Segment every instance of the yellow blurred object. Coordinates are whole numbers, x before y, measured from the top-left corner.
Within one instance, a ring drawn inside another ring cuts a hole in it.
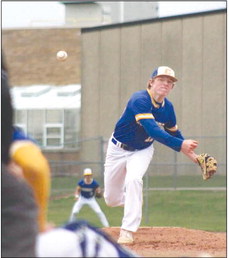
[[[27,181],[34,191],[35,199],[38,205],[39,211],[38,219],[39,227],[40,232],[45,231],[46,227],[47,219],[47,214],[48,202],[50,191],[50,170],[49,165],[47,160],[42,153],[39,147],[32,142],[27,140],[23,141],[15,141],[12,145],[10,151],[11,156],[12,160],[22,168],[25,180]]]

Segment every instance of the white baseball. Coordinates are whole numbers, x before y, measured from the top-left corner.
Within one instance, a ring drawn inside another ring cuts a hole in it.
[[[57,60],[62,61],[66,60],[68,56],[67,52],[63,50],[59,50],[61,51],[58,51],[56,56]]]

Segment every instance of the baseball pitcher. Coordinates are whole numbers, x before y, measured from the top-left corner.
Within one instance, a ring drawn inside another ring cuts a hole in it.
[[[176,117],[173,105],[166,97],[173,88],[177,80],[174,72],[170,67],[164,66],[160,66],[154,70],[148,82],[147,89],[136,92],[130,98],[122,115],[116,124],[114,131],[109,141],[105,162],[104,183],[104,197],[108,206],[124,206],[124,214],[118,243],[133,243],[134,241],[132,232],[136,232],[141,222],[142,214],[142,203],[143,199],[142,195],[143,183],[142,179],[148,167],[153,156],[154,150],[153,142],[155,140],[178,152],[181,152],[187,156],[194,162],[200,165],[202,170],[204,180],[209,178],[216,172],[216,160],[207,154],[201,155],[195,155],[194,150],[198,145],[197,140],[188,139],[184,139],[177,125]]]

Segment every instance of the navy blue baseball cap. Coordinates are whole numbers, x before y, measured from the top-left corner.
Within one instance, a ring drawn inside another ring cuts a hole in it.
[[[153,72],[151,76],[151,78],[155,78],[159,76],[166,76],[170,77],[175,83],[177,81],[177,77],[176,79],[175,74],[174,69],[173,71],[170,67],[164,66],[160,66],[156,68]]]

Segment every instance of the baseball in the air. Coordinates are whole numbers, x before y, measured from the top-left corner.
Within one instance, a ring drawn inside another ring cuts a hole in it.
[[[63,50],[61,50],[57,52],[56,56],[57,60],[62,61],[66,60],[68,56],[67,52]]]

